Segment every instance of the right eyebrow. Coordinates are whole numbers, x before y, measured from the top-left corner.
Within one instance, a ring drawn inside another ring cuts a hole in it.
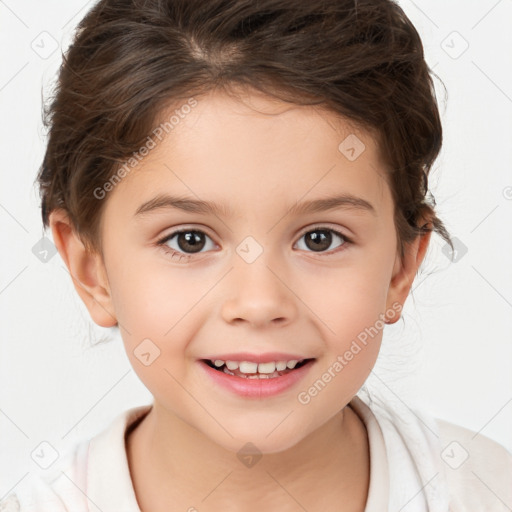
[[[233,215],[232,210],[224,205],[220,205],[214,202],[209,202],[188,197],[182,197],[165,194],[161,194],[139,206],[134,215],[143,215],[151,212],[169,208],[178,209],[188,212],[195,213],[221,215],[229,217]]]

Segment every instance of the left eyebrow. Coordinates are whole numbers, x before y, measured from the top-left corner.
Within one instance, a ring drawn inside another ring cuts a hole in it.
[[[233,216],[233,212],[229,207],[212,202],[205,201],[183,196],[182,197],[167,195],[159,195],[139,206],[134,215],[136,216],[159,210],[172,208],[194,213],[221,215],[227,217]],[[295,204],[288,209],[288,213],[293,215],[322,212],[338,208],[368,212],[376,217],[377,213],[373,205],[364,199],[350,194],[342,194],[340,195],[312,200]]]
[[[324,198],[322,198],[295,204],[289,210],[289,214],[300,214],[321,212],[339,208],[350,210],[357,210],[371,213],[372,215],[377,216],[376,210],[372,204],[365,199],[346,193],[340,195]]]

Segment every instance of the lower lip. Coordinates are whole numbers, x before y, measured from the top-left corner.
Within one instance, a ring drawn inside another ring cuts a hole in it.
[[[216,370],[211,367],[203,361],[199,360],[199,365],[215,383],[232,392],[240,396],[251,398],[265,398],[277,395],[288,390],[298,383],[309,371],[315,360],[311,360],[300,368],[291,371],[281,376],[270,379],[252,379],[228,375],[222,371]]]

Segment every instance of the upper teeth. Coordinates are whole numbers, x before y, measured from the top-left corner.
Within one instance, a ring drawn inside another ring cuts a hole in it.
[[[233,361],[229,360],[225,361],[221,360],[213,360],[213,364],[217,367],[221,367],[224,363],[229,370],[234,370],[238,369],[241,373],[257,373],[271,374],[275,371],[282,371],[286,369],[293,369],[299,361],[297,360],[282,361],[274,362],[258,363],[246,361]]]

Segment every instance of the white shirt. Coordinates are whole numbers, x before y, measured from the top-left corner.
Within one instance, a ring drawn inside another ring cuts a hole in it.
[[[512,455],[499,444],[482,435],[448,422],[433,418],[400,404],[386,405],[364,401],[356,395],[349,404],[364,422],[368,434],[370,454],[370,482],[365,512],[510,512],[512,508]],[[0,503],[1,512],[140,512],[130,476],[125,445],[125,431],[137,420],[149,412],[151,404],[127,410],[121,414],[103,431],[91,439],[78,444],[52,473],[44,478],[34,475],[22,481],[8,497]]]

